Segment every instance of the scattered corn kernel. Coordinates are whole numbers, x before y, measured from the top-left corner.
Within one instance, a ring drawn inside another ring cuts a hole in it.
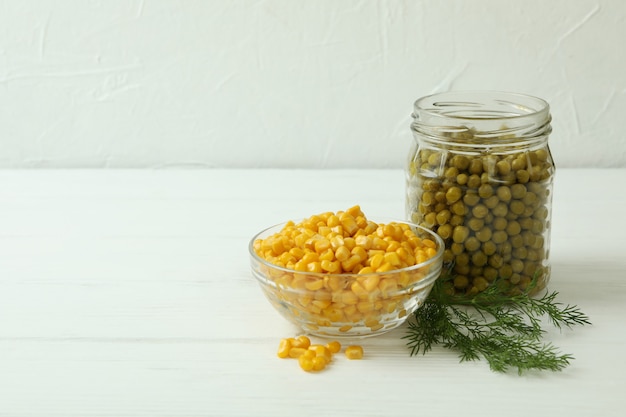
[[[291,343],[290,339],[281,339],[279,345],[277,355],[280,358],[285,358],[289,357],[289,352],[292,346]]]
[[[326,343],[325,345],[316,343],[313,344],[307,336],[303,335],[294,338],[284,338],[279,341],[278,357],[283,358],[292,358],[297,359],[301,369],[308,372],[318,372],[324,370],[327,365],[331,363],[333,355],[341,351],[342,346],[340,342],[335,340]],[[356,345],[352,345],[345,348],[345,356],[349,359],[361,359],[363,356],[363,347]]]
[[[288,356],[292,358],[297,358],[303,354],[307,349],[303,348],[299,348],[293,347],[289,350]]]
[[[332,341],[328,343],[327,342],[326,346],[331,353],[338,353],[341,349],[341,343],[337,341]]]
[[[345,351],[345,355],[349,360],[362,359],[363,357],[363,348],[357,345],[353,345],[351,346],[346,347]]]
[[[310,338],[304,335],[300,335],[302,336],[297,337],[293,343],[292,341],[292,347],[304,348],[306,349],[310,347],[311,343]]]

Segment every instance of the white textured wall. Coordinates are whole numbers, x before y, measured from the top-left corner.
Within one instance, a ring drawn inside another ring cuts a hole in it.
[[[626,166],[626,0],[542,0],[520,1],[490,0],[425,1],[270,0],[266,1],[84,0],[0,0],[0,167],[165,167],[176,166],[233,167],[402,167],[411,139],[408,127],[413,101],[423,95],[450,89],[493,89],[523,92],[543,97],[552,105],[554,124],[551,146],[558,166]]]

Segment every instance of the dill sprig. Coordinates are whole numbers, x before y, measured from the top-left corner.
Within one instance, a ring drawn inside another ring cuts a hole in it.
[[[546,331],[542,327],[545,317],[554,326],[559,329],[591,324],[588,317],[576,306],[564,305],[556,300],[557,292],[546,293],[539,297],[530,295],[537,284],[534,279],[525,292],[515,295],[503,295],[498,285],[493,285],[471,298],[446,294],[442,283],[451,278],[441,277],[436,283],[423,306],[416,311],[408,323],[408,332],[404,337],[412,355],[428,353],[434,345],[439,345],[458,352],[461,362],[485,359],[493,371],[504,372],[516,367],[519,375],[528,370],[543,370],[560,371],[570,364],[573,355],[560,353],[556,346],[541,341]]]

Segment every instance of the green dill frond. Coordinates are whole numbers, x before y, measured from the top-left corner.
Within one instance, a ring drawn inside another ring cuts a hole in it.
[[[471,298],[449,295],[444,292],[442,283],[450,277],[444,277],[435,284],[424,305],[414,313],[408,322],[408,330],[405,337],[411,355],[424,354],[431,350],[433,346],[439,345],[457,352],[461,361],[472,361],[484,358],[488,363],[492,371],[505,372],[512,368],[516,368],[519,374],[529,370],[541,370],[560,371],[570,364],[573,359],[572,355],[560,353],[556,347],[549,343],[541,342],[545,331],[541,326],[544,318],[558,328],[592,324],[589,319],[577,306],[565,305],[556,301],[558,293],[553,292],[534,298],[529,295],[536,284],[534,280],[525,293],[508,296],[501,293],[497,285],[493,285],[483,292]]]

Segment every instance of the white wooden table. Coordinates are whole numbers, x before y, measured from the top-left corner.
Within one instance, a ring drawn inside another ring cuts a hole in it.
[[[118,170],[0,171],[0,416],[314,416],[462,415],[467,416],[623,416],[626,411],[626,196],[626,170],[558,170],[556,177],[551,252],[553,271],[550,289],[559,291],[559,301],[577,305],[592,318],[593,325],[549,334],[547,338],[576,359],[560,373],[497,374],[490,371],[485,361],[459,364],[456,354],[439,348],[424,356],[411,357],[402,338],[405,328],[363,342],[367,357],[360,362],[339,358],[323,373],[311,374],[300,371],[296,361],[276,358],[278,340],[298,332],[272,309],[250,276],[247,243],[257,230],[281,221],[360,204],[366,214],[404,217],[404,179],[402,170],[341,171],[271,170]]]

